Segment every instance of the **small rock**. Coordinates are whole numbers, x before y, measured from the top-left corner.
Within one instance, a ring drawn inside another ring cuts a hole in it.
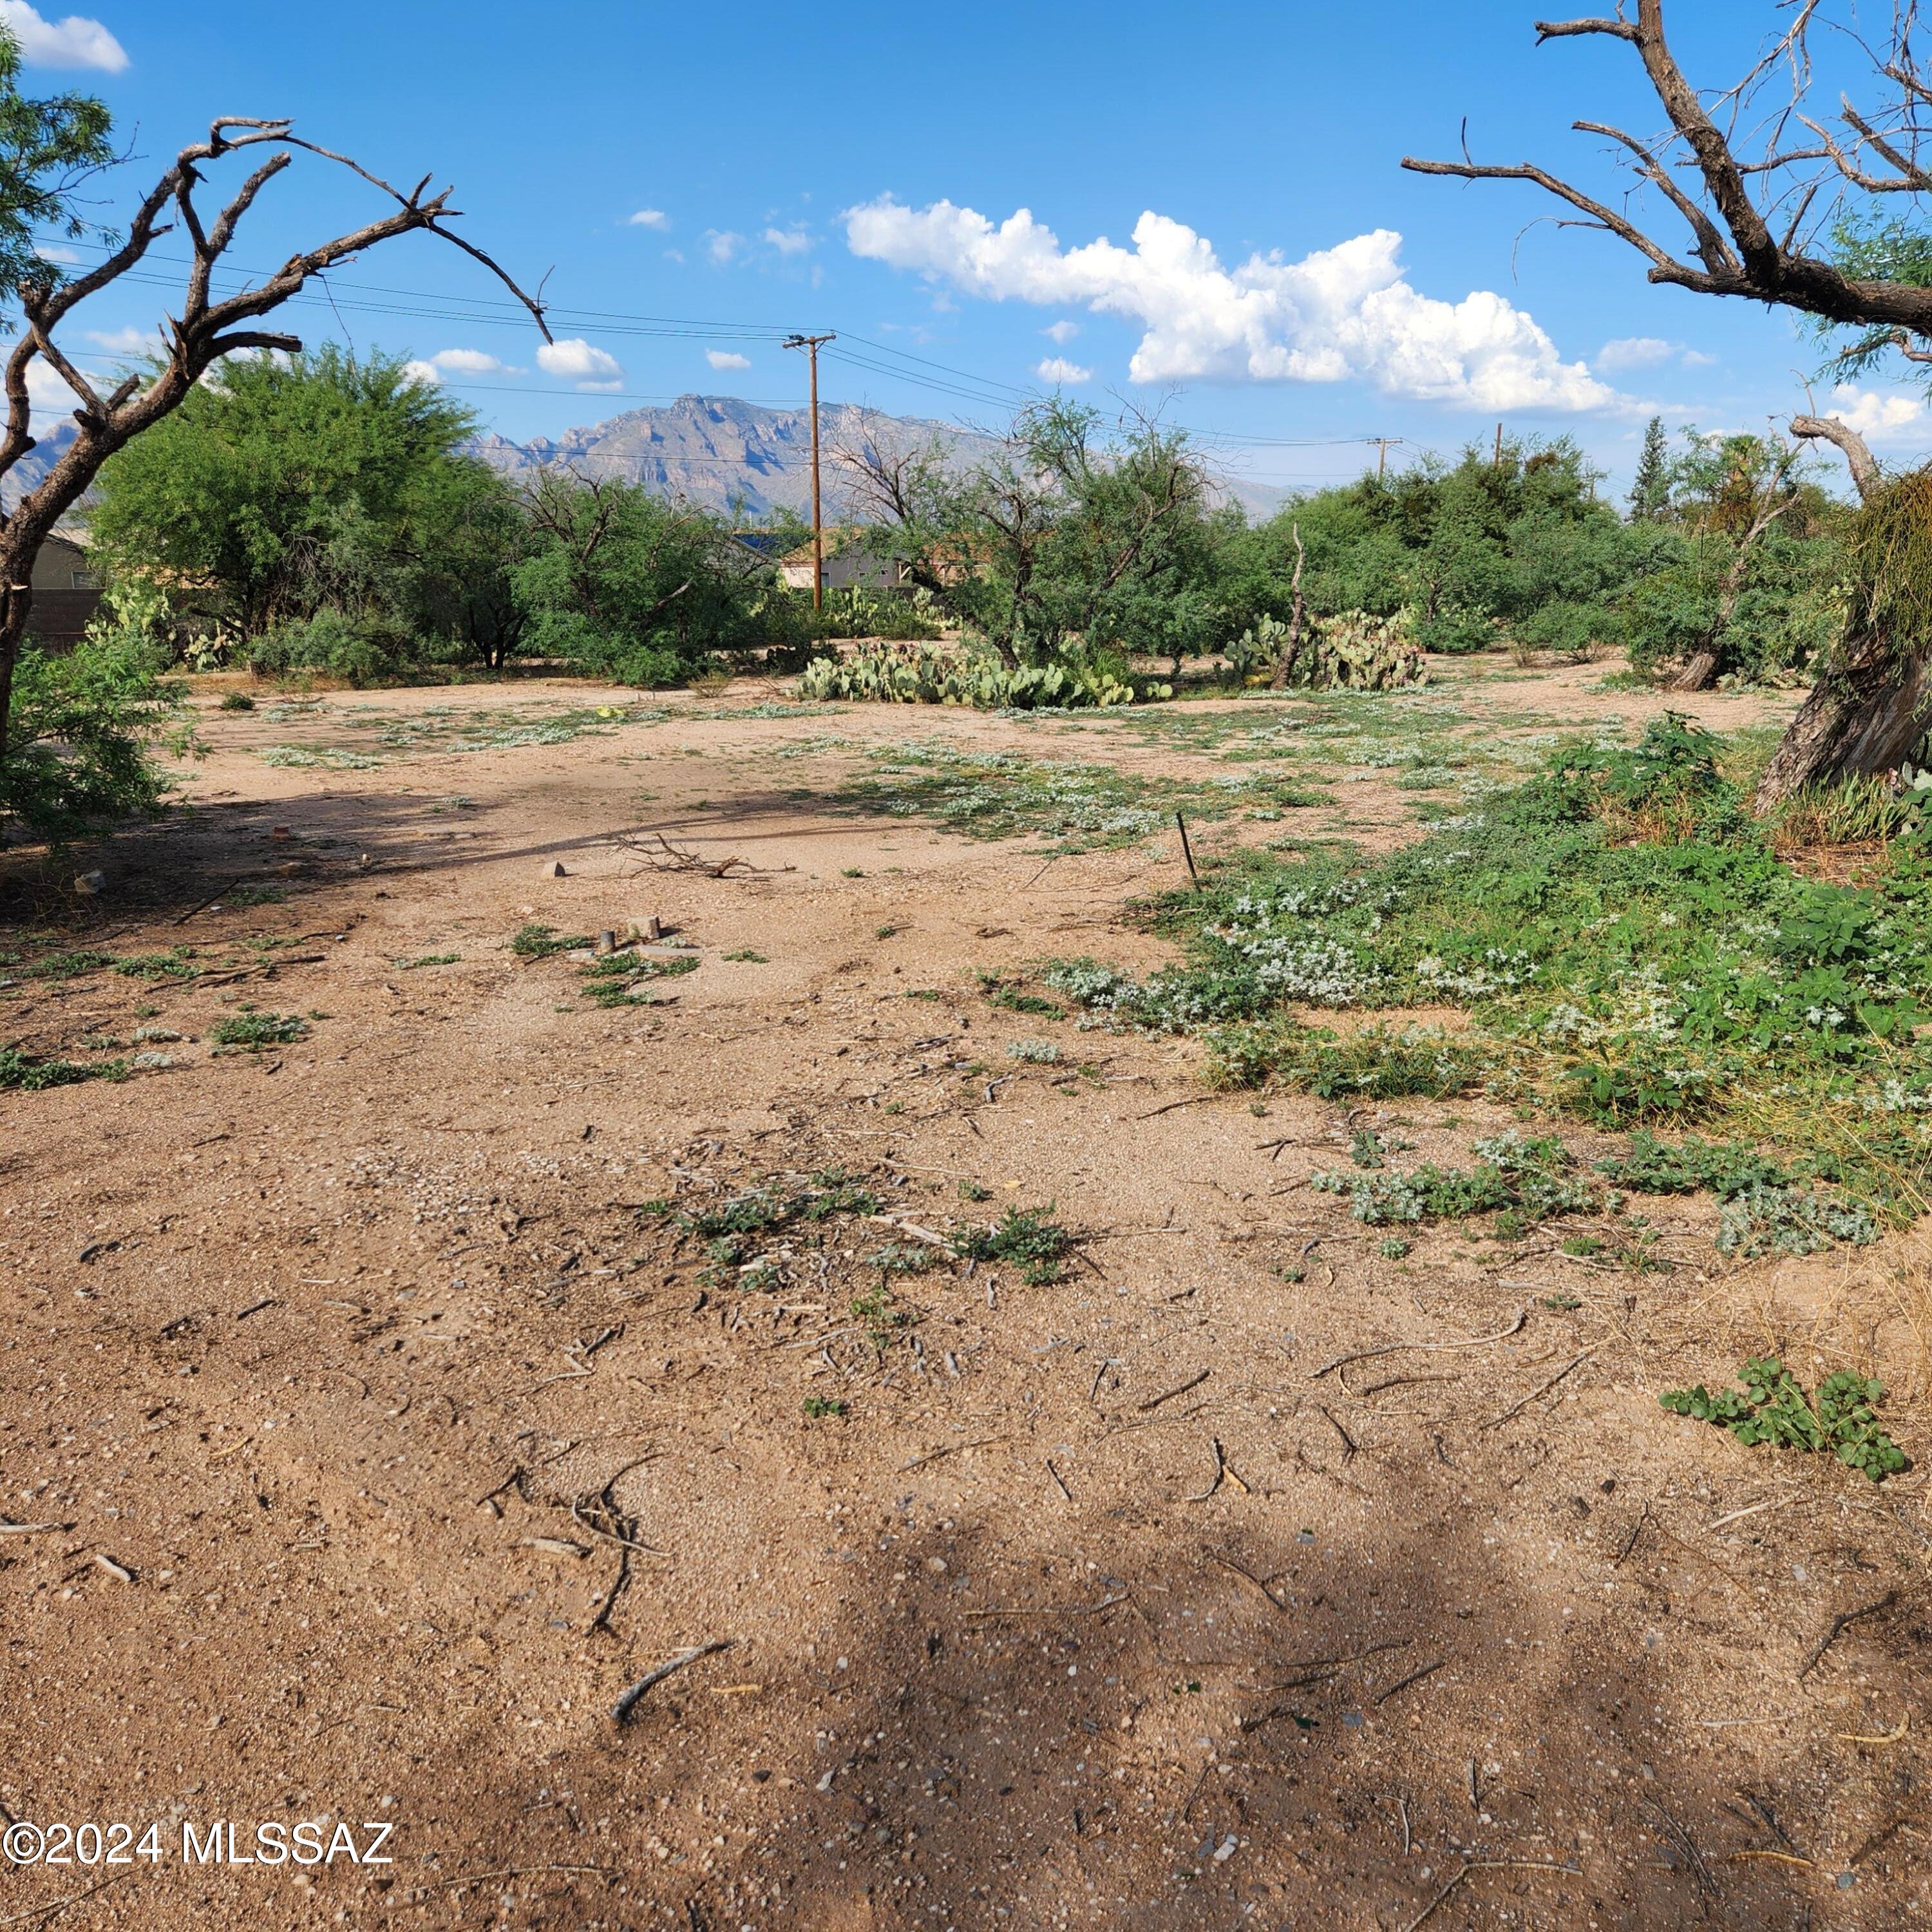
[[[286,824],[272,826],[269,836],[272,839],[285,841],[292,838],[292,829]]]
[[[180,1032],[164,1026],[144,1025],[136,1029],[132,1038],[136,1044],[148,1042],[164,1043],[178,1042],[184,1037]]]
[[[542,876],[551,878],[561,878],[568,876],[566,867],[561,861],[554,861],[544,868]]]
[[[94,896],[104,893],[106,889],[106,881],[104,872],[98,869],[76,876],[73,880],[73,891],[78,896]]]

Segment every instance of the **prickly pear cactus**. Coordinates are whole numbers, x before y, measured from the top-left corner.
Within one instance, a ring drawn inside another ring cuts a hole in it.
[[[1303,688],[1379,690],[1419,686],[1426,682],[1426,668],[1407,613],[1381,618],[1358,610],[1310,620],[1310,637],[1291,672],[1291,682]],[[1276,624],[1270,639],[1277,658],[1286,644],[1287,626]],[[1264,627],[1274,622],[1264,618]]]
[[[1136,701],[1134,688],[1107,675],[1057,664],[1009,670],[992,658],[940,652],[920,645],[868,643],[843,657],[814,658],[802,674],[798,688],[800,696],[812,699],[958,705],[984,710],[1122,706]],[[1152,687],[1151,695],[1171,695],[1166,687]]]

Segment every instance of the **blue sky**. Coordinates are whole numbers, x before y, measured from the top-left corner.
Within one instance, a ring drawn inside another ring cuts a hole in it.
[[[532,283],[545,273],[566,346],[548,354],[473,263],[415,237],[368,256],[290,320],[298,332],[417,357],[505,434],[526,439],[693,390],[783,403],[803,399],[802,358],[777,345],[788,329],[838,331],[823,368],[826,398],[995,427],[1019,398],[1060,380],[1096,404],[1162,405],[1241,474],[1280,488],[1352,475],[1372,435],[1448,451],[1506,421],[1514,433],[1574,434],[1621,482],[1653,405],[1676,421],[1728,428],[1798,407],[1820,350],[1786,317],[1646,285],[1638,258],[1607,237],[1556,230],[1534,189],[1407,176],[1402,153],[1453,154],[1463,116],[1482,158],[1540,160],[1598,185],[1616,178],[1595,143],[1568,130],[1579,114],[1648,128],[1658,116],[1626,49],[1593,40],[1536,48],[1522,0],[1346,8],[1312,0],[1207,6],[986,3],[969,10],[852,3],[814,14],[775,6],[337,2],[326,10],[201,0],[191,8],[107,0],[76,20],[0,0],[29,54],[31,81],[98,91],[145,159],[122,172],[125,193],[215,114],[293,115],[299,131],[399,182],[430,170],[455,183],[465,232]],[[327,164],[306,159],[275,185],[232,252],[256,267],[373,213],[373,194]],[[1678,56],[1699,80],[1732,79],[1773,17],[1763,0],[1680,0],[1670,14]],[[70,332],[75,348],[105,358],[156,322],[166,290],[144,284],[103,297]],[[1867,380],[1855,400],[1890,453],[1932,445],[1917,392]]]

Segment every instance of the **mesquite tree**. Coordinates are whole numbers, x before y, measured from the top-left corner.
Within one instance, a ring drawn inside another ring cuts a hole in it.
[[[1668,124],[1656,137],[1586,119],[1573,124],[1612,144],[1624,169],[1668,206],[1689,232],[1681,246],[1669,246],[1637,223],[1634,196],[1596,196],[1536,164],[1490,165],[1407,158],[1403,167],[1434,176],[1529,182],[1576,211],[1562,224],[1607,232],[1645,256],[1653,284],[1785,307],[1857,334],[1837,358],[1847,372],[1897,353],[1910,363],[1932,364],[1932,242],[1916,225],[1916,196],[1932,192],[1932,170],[1919,157],[1932,90],[1914,52],[1917,0],[1898,0],[1886,44],[1868,49],[1847,3],[1838,20],[1824,0],[1786,0],[1785,26],[1736,83],[1709,97],[1689,81],[1666,41],[1663,0],[1618,1],[1613,16],[1536,23],[1538,41],[1602,36],[1633,48]],[[1883,583],[1864,585],[1855,598],[1844,640],[1767,771],[1758,799],[1766,806],[1815,780],[1892,769],[1927,728],[1932,635],[1907,621],[1916,605]],[[1846,45],[1868,55],[1874,100],[1843,99],[1829,118],[1812,112],[1814,39],[1842,25]],[[1793,419],[1793,434],[1826,437],[1846,452],[1870,520],[1892,500],[1862,441],[1843,422],[1809,415]],[[1853,550],[1886,571],[1904,567],[1905,554],[1891,536]]]
[[[6,758],[14,669],[31,612],[33,562],[56,523],[80,500],[108,458],[178,407],[214,363],[238,352],[299,352],[298,338],[251,326],[298,295],[310,280],[377,244],[413,232],[436,235],[473,258],[512,290],[548,340],[543,307],[488,254],[443,225],[460,212],[449,206],[450,188],[431,194],[428,176],[407,192],[394,188],[350,158],[296,136],[290,121],[224,117],[214,122],[206,139],[184,147],[136,206],[122,238],[110,238],[99,265],[70,277],[35,253],[8,260],[0,246],[0,278],[20,312],[20,332],[4,367],[4,427],[0,427],[0,480],[34,448],[30,394],[36,360],[44,362],[76,398],[74,439],[0,520],[0,762]],[[218,297],[214,283],[238,227],[266,188],[303,152],[346,169],[395,204],[388,213],[290,257],[274,273]],[[150,364],[103,392],[77,368],[56,340],[56,331],[79,305],[136,269],[159,239],[177,234],[190,254],[177,314],[164,318],[160,345]],[[7,239],[9,218],[36,165],[0,114],[0,245]],[[219,208],[205,213],[196,198],[211,171],[236,155],[256,163]]]

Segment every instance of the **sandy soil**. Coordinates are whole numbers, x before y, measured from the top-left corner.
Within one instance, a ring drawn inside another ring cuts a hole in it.
[[[1448,1159],[1506,1116],[1426,1102],[1359,1118],[1310,1100],[1203,1096],[1196,1048],[997,1010],[974,976],[1058,953],[1154,962],[1124,902],[1180,877],[1173,842],[1058,857],[1034,837],[984,843],[831,800],[871,743],[926,735],[1165,773],[1227,767],[1148,735],[876,710],[747,717],[757,690],[568,742],[454,752],[446,733],[472,711],[551,715],[626,699],[572,685],[331,696],[312,718],[215,712],[185,812],[99,848],[104,897],[13,904],[13,923],[125,956],[192,944],[248,976],[151,985],[100,971],[15,993],[7,1034],[39,1052],[158,1026],[176,1065],[127,1082],[0,1096],[0,1822],[158,1824],[158,1860],[0,1868],[0,1924],[116,1927],[961,1928],[1896,1927],[1927,1910],[1927,1532],[1920,1472],[1876,1490],[1838,1466],[1754,1451],[1660,1409],[1656,1394],[1770,1343],[1912,1370],[1904,1248],[1740,1268],[1719,1262],[1702,1209],[1660,1218],[1671,1272],[1630,1274],[1534,1235],[1512,1247],[1436,1228],[1396,1258],[1307,1180],[1366,1120]],[[763,1276],[742,1279],[640,1203],[714,1207],[767,1177],[842,1167],[878,1197],[879,1214],[783,1230]],[[882,1280],[868,1255],[1048,1202],[1083,1241],[1057,1283],[982,1263],[896,1278],[909,1322],[874,1343],[850,1305]],[[656,914],[698,948],[698,970],[652,982],[657,1004],[598,1010],[572,962],[508,950],[526,922],[588,933]],[[1444,688],[1474,735],[1655,709],[1579,670]],[[183,1862],[181,1831],[224,1820],[247,1854],[258,1821],[320,1820],[392,1864]],[[1288,824],[1405,836],[1413,800],[1372,772]],[[272,745],[369,742],[371,715],[438,723],[380,766],[271,766]],[[314,1017],[307,1039],[262,1053],[212,1054],[208,1030],[244,1004]],[[758,872],[658,873],[612,842],[656,833]],[[611,1716],[625,1687],[697,1646],[713,1648]],[[1012,1060],[1010,1041],[1058,1042],[1060,1064]],[[1712,698],[1701,712],[1733,725],[1766,707]]]

